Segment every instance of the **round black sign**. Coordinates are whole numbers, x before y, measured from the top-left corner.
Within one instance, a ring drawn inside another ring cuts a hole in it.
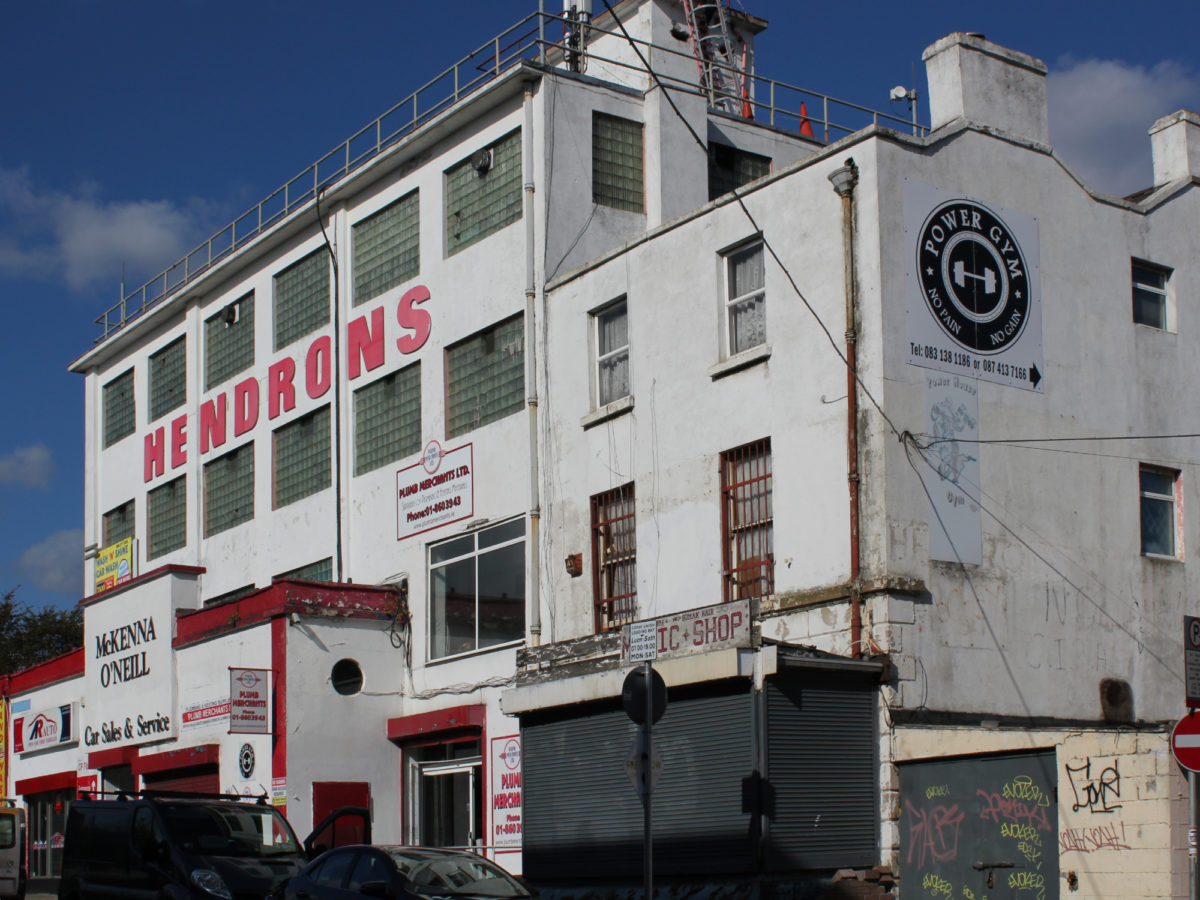
[[[644,667],[639,667],[629,672],[623,682],[622,695],[622,704],[625,712],[635,723],[642,724],[646,719],[647,704],[646,675]],[[650,701],[650,719],[652,723],[658,721],[664,713],[667,701],[667,692],[665,682],[657,671],[651,668],[650,673],[651,694]]]
[[[1006,223],[986,206],[960,198],[937,206],[927,217],[921,229],[917,251],[917,271],[924,301],[945,333],[963,348],[982,354],[999,353],[1012,345],[1021,335],[1028,319],[1030,303],[1026,262],[1017,241]]]
[[[255,755],[253,747],[248,743],[244,743],[239,750],[238,760],[239,770],[243,778],[249,778],[253,773],[255,765]]]

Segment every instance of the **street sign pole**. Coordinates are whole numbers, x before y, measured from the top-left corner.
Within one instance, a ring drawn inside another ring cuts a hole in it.
[[[644,734],[645,760],[646,765],[643,801],[644,811],[644,878],[645,900],[653,900],[653,863],[651,766],[653,757],[652,737],[653,707],[653,698],[652,694],[653,678],[652,661],[647,658],[644,662],[645,702],[646,715],[641,726]]]

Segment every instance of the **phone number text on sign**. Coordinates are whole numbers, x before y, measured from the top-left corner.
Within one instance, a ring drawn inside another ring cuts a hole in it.
[[[419,463],[397,472],[397,527],[398,541],[450,523],[470,518],[473,514],[473,450],[471,444],[444,452],[432,442]]]

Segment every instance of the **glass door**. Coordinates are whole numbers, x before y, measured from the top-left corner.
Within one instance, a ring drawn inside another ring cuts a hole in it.
[[[478,754],[478,741],[468,745],[440,746],[415,749],[406,760],[406,828],[409,842],[423,846],[470,849],[483,844],[483,827],[481,758]],[[458,755],[467,749],[474,750],[476,755]]]

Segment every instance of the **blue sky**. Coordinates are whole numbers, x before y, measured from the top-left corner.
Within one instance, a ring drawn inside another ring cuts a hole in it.
[[[339,5],[300,0],[65,0],[39,3],[7,1],[0,45],[0,361],[0,593],[19,585],[18,598],[34,607],[67,607],[82,598],[83,377],[66,371],[99,334],[94,319],[117,300],[123,265],[129,289],[139,286],[429,79],[538,7],[537,0],[419,3],[408,0],[347,0]],[[1123,195],[1150,184],[1149,128],[1156,118],[1181,108],[1200,111],[1200,64],[1193,46],[1194,0],[1145,0],[1135,6],[1110,0],[821,4],[781,0],[733,0],[772,23],[758,44],[758,73],[808,89],[906,117],[905,105],[887,100],[897,83],[924,89],[921,50],[946,33],[969,30],[1042,59],[1049,67],[1051,139],[1064,159],[1098,190]]]

